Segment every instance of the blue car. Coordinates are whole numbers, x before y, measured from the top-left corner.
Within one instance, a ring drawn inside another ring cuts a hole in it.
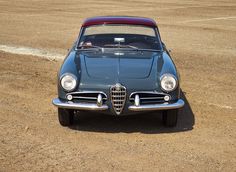
[[[53,103],[58,109],[58,115],[59,121],[62,126],[69,126],[73,124],[73,119],[75,112],[90,111],[119,116],[141,113],[148,115],[149,112],[158,111],[162,112],[164,125],[171,127],[176,127],[179,109],[184,106],[184,102],[180,97],[180,90],[179,75],[169,53],[161,39],[156,22],[152,19],[140,17],[131,17],[107,16],[105,17],[95,17],[86,19],[82,25],[78,38],[69,52],[62,65],[58,74],[58,98],[53,99]]]

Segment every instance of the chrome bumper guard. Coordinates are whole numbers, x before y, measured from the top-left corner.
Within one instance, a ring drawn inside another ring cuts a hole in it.
[[[129,106],[129,110],[134,111],[145,111],[160,110],[164,110],[177,109],[183,107],[185,103],[184,102],[182,99],[178,99],[178,101],[174,103],[170,103],[156,104],[141,105],[137,106],[133,105]]]
[[[54,105],[61,108],[69,109],[86,110],[93,110],[97,111],[102,110],[100,111],[105,110],[109,109],[108,108],[108,106],[103,104],[104,105],[98,106],[97,104],[93,103],[75,103],[68,101],[62,101],[58,98],[56,98],[52,100],[53,105]]]

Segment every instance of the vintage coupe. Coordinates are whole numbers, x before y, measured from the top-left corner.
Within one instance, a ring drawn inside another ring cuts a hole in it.
[[[128,115],[140,113],[144,113],[148,116],[148,112],[157,111],[161,111],[163,116],[163,123],[167,126],[171,127],[176,126],[179,108],[184,107],[184,102],[180,97],[180,92],[179,75],[167,49],[161,40],[158,28],[155,21],[149,18],[137,17],[105,16],[107,17],[95,17],[86,19],[82,25],[80,33],[78,38],[65,59],[58,74],[58,98],[53,99],[53,104],[58,107],[58,115],[59,121],[62,126],[68,126],[72,124],[75,112],[88,111],[101,112],[105,114],[119,115]]]

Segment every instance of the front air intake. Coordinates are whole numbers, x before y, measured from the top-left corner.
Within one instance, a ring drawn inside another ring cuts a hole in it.
[[[117,115],[121,114],[122,111],[124,107],[126,99],[126,88],[120,84],[117,84],[113,86],[110,89],[111,99],[112,105],[114,110]]]

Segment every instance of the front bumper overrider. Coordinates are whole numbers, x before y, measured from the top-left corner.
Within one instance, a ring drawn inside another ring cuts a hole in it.
[[[71,101],[64,101],[58,98],[56,98],[52,100],[53,105],[54,105],[60,108],[70,109],[81,110],[101,111],[104,111],[110,108],[106,104],[100,105],[100,106],[95,103],[74,103]],[[185,103],[184,102],[182,99],[178,99],[176,102],[172,103],[167,103],[157,104],[153,104],[137,105],[139,106],[133,105],[131,105],[127,108],[131,111],[141,112],[142,111],[148,111],[165,110],[178,109],[183,107]]]

